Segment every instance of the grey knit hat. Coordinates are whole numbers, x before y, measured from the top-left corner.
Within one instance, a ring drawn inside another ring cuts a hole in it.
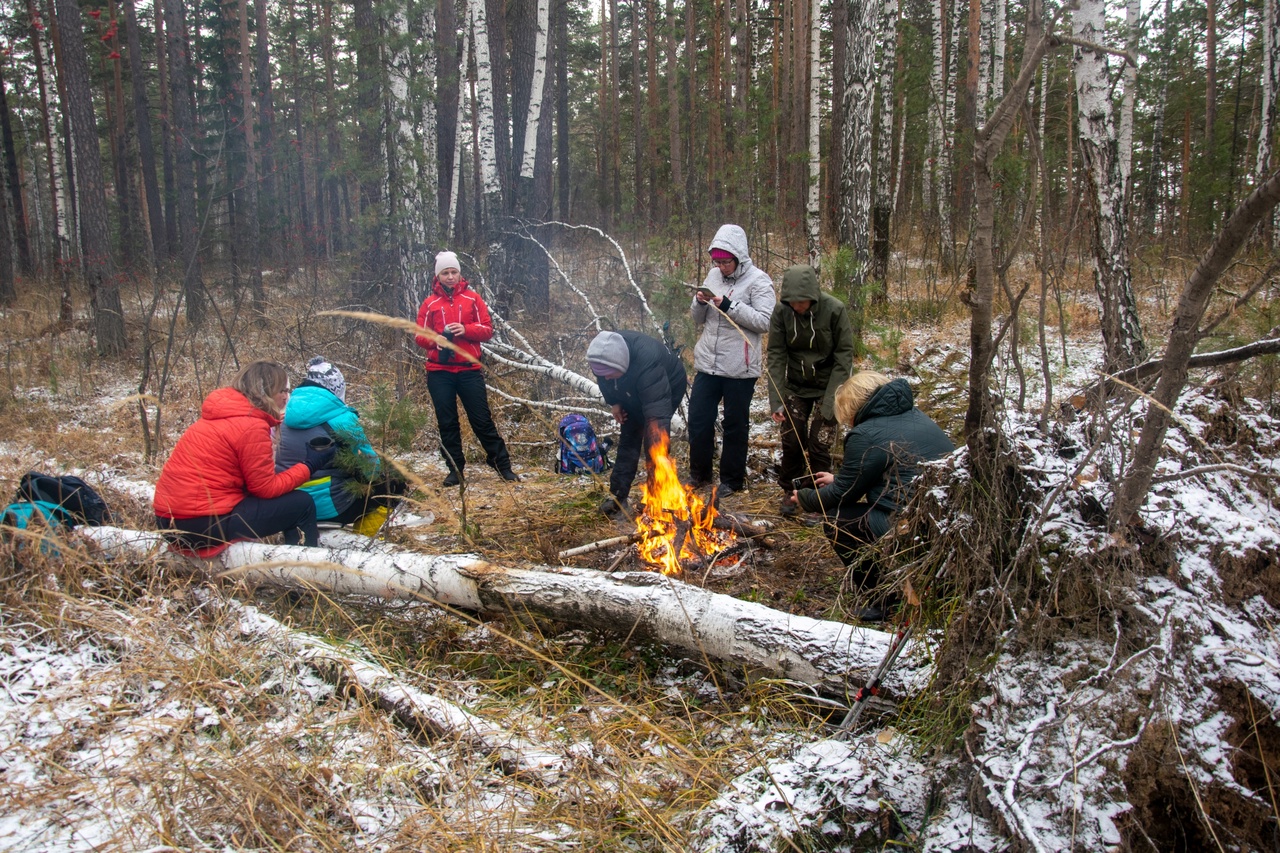
[[[602,331],[591,342],[587,351],[587,358],[592,371],[597,375],[602,375],[615,371],[625,374],[629,367],[630,357],[629,349],[623,336],[615,332]]]
[[[346,384],[344,377],[341,371],[322,356],[317,356],[310,360],[307,367],[307,381],[331,391],[337,397],[345,403]]]

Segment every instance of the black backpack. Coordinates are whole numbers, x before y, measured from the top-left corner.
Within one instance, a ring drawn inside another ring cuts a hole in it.
[[[112,522],[111,515],[100,494],[80,478],[72,475],[54,476],[32,471],[22,476],[14,502],[43,502],[56,505],[68,516],[70,525],[84,524],[98,526]]]

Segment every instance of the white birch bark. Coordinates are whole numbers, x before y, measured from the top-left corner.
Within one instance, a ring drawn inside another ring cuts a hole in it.
[[[959,34],[966,31],[967,0],[953,0],[951,8],[951,24],[947,48],[949,57],[943,106],[943,133],[940,154],[940,174],[937,204],[940,226],[940,236],[944,257],[951,258],[955,251],[952,227],[953,184],[954,176],[952,135],[956,124],[956,87],[959,76]]]
[[[489,38],[484,0],[468,0],[468,10],[472,26],[476,61],[476,95],[478,102],[479,127],[478,132],[482,182],[481,190],[485,201],[483,207],[486,212],[502,210],[502,188],[498,171],[493,88]]]
[[[1120,173],[1125,200],[1132,200],[1132,171],[1134,114],[1137,85],[1137,68],[1135,63],[1126,63],[1123,72],[1123,92],[1119,122],[1118,156]],[[1141,0],[1126,0],[1126,50],[1136,61],[1140,40],[1139,23],[1141,16]]]
[[[994,6],[992,18],[992,59],[991,100],[993,104],[998,103],[1003,99],[1004,93],[1006,54],[1006,42],[1007,0],[994,0]]]
[[[79,254],[78,239],[71,221],[72,201],[68,194],[65,163],[68,155],[63,146],[63,138],[58,129],[56,115],[60,105],[55,103],[57,88],[53,85],[56,75],[52,62],[53,48],[50,33],[46,30],[41,33],[41,59],[45,81],[49,81],[47,103],[43,116],[46,137],[50,142],[49,158],[50,164],[51,195],[57,199],[57,209],[54,225],[59,261],[63,262],[60,268],[66,270],[68,261]]]
[[[482,753],[494,757],[507,772],[523,772],[551,784],[567,770],[569,758],[511,733],[456,704],[408,685],[383,666],[343,650],[322,638],[292,629],[255,607],[228,599],[224,604],[237,616],[242,634],[282,646],[333,683],[354,684],[412,731],[426,731],[438,738],[456,738]]]
[[[979,116],[986,116],[990,111],[990,104],[992,80],[993,26],[991,10],[995,0],[979,0],[980,13],[979,22],[979,47],[978,52],[979,60],[976,104]]]
[[[419,260],[423,249],[434,246],[438,219],[435,93],[434,14],[414,4],[409,4],[417,18],[412,24],[404,6],[397,7],[389,16],[390,37],[387,48],[388,84],[387,104],[392,140],[388,154],[388,183],[396,189],[387,194],[389,219],[400,236],[397,262],[401,281],[402,313],[411,315],[416,308],[416,298],[425,292],[430,282]]]
[[[934,0],[930,5],[932,16],[932,65],[930,79],[929,139],[926,155],[926,167],[923,171],[922,202],[923,209],[927,212],[935,209],[936,199],[941,193],[939,186],[942,147],[944,137],[945,103],[946,97],[944,11],[947,0]]]
[[[470,135],[469,129],[470,125],[467,103],[470,88],[465,85],[465,73],[472,49],[471,24],[469,15],[463,29],[463,39],[459,71],[460,79],[458,90],[458,108],[455,125],[454,166],[451,179],[449,209],[450,237],[457,233],[458,207],[461,187],[465,171],[463,165]]]
[[[219,578],[380,598],[424,600],[441,606],[483,613],[531,612],[567,623],[601,628],[660,643],[698,660],[716,659],[761,675],[790,679],[839,693],[847,689],[849,680],[874,669],[889,648],[890,635],[879,631],[779,612],[763,605],[711,592],[653,572],[611,572],[569,567],[493,564],[474,555],[426,555],[383,546],[372,550],[344,547],[310,548],[239,541],[202,566]],[[107,553],[158,556],[167,547],[160,534],[107,527],[77,529]],[[914,688],[922,684],[923,673],[903,663],[895,672]],[[345,534],[333,540],[346,544],[351,538]]]
[[[548,59],[548,38],[550,7],[550,0],[538,0],[535,43],[535,52],[531,91],[520,171],[521,178],[533,180],[539,125],[541,120]]]
[[[810,71],[808,139],[809,145],[809,174],[806,211],[809,263],[815,270],[819,268],[821,252],[820,240],[821,222],[820,197],[820,174],[821,170],[820,141],[821,34],[821,0],[811,0],[810,25]]]
[[[1095,287],[1101,304],[1101,321],[1107,370],[1124,369],[1141,361],[1145,353],[1132,285],[1127,243],[1127,210],[1111,96],[1111,87],[1106,53],[1077,45],[1074,52],[1075,75],[1081,159],[1087,175],[1090,201],[1093,209],[1093,246]],[[1105,44],[1104,0],[1080,0],[1072,18],[1072,33],[1077,42]]]
[[[872,171],[872,129],[874,85],[875,42],[880,4],[875,0],[848,0],[848,48],[846,52],[844,103],[845,124],[842,134],[844,149],[841,194],[841,242],[852,250],[854,256],[853,285],[859,288],[866,281],[870,262],[870,230]]]
[[[1280,16],[1277,12],[1277,0],[1264,0],[1262,27],[1262,59],[1260,116],[1257,146],[1257,156],[1254,172],[1255,184],[1261,184],[1270,172],[1270,162],[1272,158],[1272,140],[1274,136],[1277,94],[1280,89]]]
[[[895,100],[894,81],[896,66],[897,25],[899,13],[898,0],[883,0],[880,10],[878,36],[882,51],[880,58],[878,90],[880,105],[874,200],[874,207],[891,209],[893,166],[892,159]]]

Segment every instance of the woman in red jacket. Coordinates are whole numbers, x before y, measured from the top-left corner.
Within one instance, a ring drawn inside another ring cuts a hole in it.
[[[432,290],[419,308],[417,324],[448,340],[454,348],[437,346],[435,337],[417,336],[416,343],[425,350],[428,388],[436,413],[441,442],[441,452],[449,471],[444,486],[459,485],[465,465],[457,403],[461,401],[473,431],[486,452],[486,461],[505,481],[519,481],[512,468],[508,450],[492,419],[480,358],[482,342],[493,337],[493,328],[486,304],[462,277],[456,253],[443,251],[437,255]]]
[[[298,544],[300,532],[307,546],[318,545],[315,504],[308,493],[296,490],[332,459],[336,450],[308,450],[306,459],[277,474],[275,470],[273,434],[289,396],[289,378],[283,367],[272,361],[257,361],[245,367],[228,387],[216,389],[203,402],[200,418],[181,436],[160,474],[153,503],[158,526],[180,544],[195,550],[243,539],[260,539],[283,531],[286,544]]]

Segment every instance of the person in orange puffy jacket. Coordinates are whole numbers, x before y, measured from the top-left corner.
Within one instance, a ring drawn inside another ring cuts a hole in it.
[[[486,461],[505,481],[516,482],[521,478],[513,471],[508,449],[492,420],[481,362],[481,343],[493,337],[491,317],[484,301],[468,284],[461,274],[458,258],[454,252],[442,251],[436,256],[433,286],[418,310],[417,324],[448,341],[452,346],[437,346],[438,337],[416,336],[417,345],[425,350],[428,390],[435,409],[441,442],[441,452],[448,470],[443,486],[456,486],[462,481],[465,464],[458,411],[460,399],[473,431],[486,453]]]
[[[317,513],[312,497],[298,488],[332,460],[336,449],[308,450],[306,459],[276,474],[275,469],[273,431],[278,426],[289,395],[289,378],[284,368],[273,361],[257,361],[245,367],[229,386],[212,391],[203,402],[200,418],[183,433],[162,470],[156,486],[153,505],[158,525],[174,543],[197,550],[243,539],[259,539],[282,532],[286,544],[318,545]]]

